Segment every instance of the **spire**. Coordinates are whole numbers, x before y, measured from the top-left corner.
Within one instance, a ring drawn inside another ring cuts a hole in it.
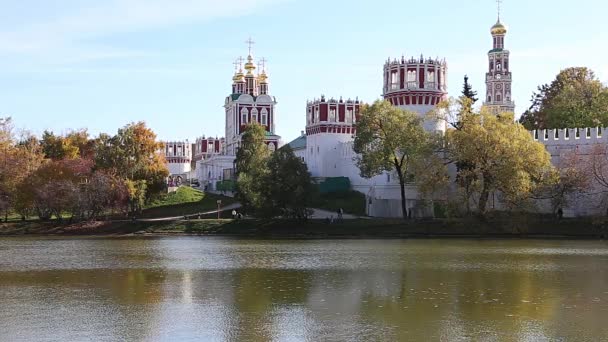
[[[491,31],[492,36],[497,35],[504,35],[508,32],[506,26],[501,23],[500,19],[501,9],[501,5],[503,0],[496,0],[497,6],[497,20],[496,24],[492,26]]]

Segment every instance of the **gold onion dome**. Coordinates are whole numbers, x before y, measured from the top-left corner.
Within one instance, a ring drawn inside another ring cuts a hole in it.
[[[233,80],[235,82],[240,82],[244,80],[244,76],[241,70],[240,70],[234,75]]]
[[[268,77],[265,72],[262,72],[258,77],[259,82],[263,84],[266,84],[267,83],[267,79]]]
[[[507,29],[506,26],[501,23],[499,19],[496,24],[492,26],[491,31],[492,35],[502,34],[503,35],[507,33]]]
[[[253,59],[251,55],[249,55],[247,59],[247,63],[245,65],[245,69],[249,72],[246,74],[251,75],[253,74],[253,72],[256,68],[253,62]]]

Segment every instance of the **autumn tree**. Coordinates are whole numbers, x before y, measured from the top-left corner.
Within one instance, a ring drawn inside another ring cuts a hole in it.
[[[477,208],[483,216],[486,212],[490,193],[500,193],[507,205],[514,205],[531,197],[535,190],[542,186],[553,170],[549,155],[542,144],[533,140],[533,138],[523,126],[514,122],[511,114],[505,113],[497,116],[482,110],[483,112],[464,115],[462,128],[458,130],[451,130],[447,132],[446,156],[453,162],[468,166],[458,170],[457,178],[470,180],[469,189],[464,200],[468,202],[473,194],[477,195],[478,203]]]
[[[555,215],[560,208],[567,208],[573,204],[578,196],[584,196],[589,194],[590,189],[593,179],[593,169],[589,164],[587,156],[580,155],[573,151],[573,152],[560,156],[560,161],[555,170],[547,179],[544,186],[540,187],[538,193],[534,198],[549,200],[552,212]]]
[[[93,157],[93,142],[89,138],[88,133],[86,129],[82,129],[69,132],[63,136],[59,136],[50,131],[44,131],[41,141],[42,150],[46,158],[55,160],[68,159],[83,158],[87,159]]]
[[[161,192],[165,186],[166,178],[169,174],[164,156],[162,152],[163,144],[157,140],[156,135],[152,130],[146,127],[144,122],[130,124],[118,130],[117,134],[111,137],[105,134],[100,135],[94,142],[94,157],[96,168],[117,176],[121,179],[130,181],[131,188],[135,187],[138,191],[130,191],[131,195],[138,196],[131,199],[134,203],[138,203],[142,190],[146,199],[150,199]]]
[[[380,174],[385,171],[396,171],[400,187],[402,216],[407,219],[405,187],[407,183],[411,181],[414,175],[412,165],[417,161],[428,157],[432,152],[429,147],[431,139],[430,135],[425,131],[422,125],[422,120],[417,113],[402,110],[385,101],[377,100],[372,106],[367,105],[362,109],[360,118],[358,122],[353,149],[357,153],[356,162],[362,177],[369,178]]]
[[[601,83],[590,69],[583,67],[574,67],[562,70],[551,83],[539,86],[537,92],[533,93],[530,108],[520,117],[520,122],[528,129],[576,128],[585,127],[604,127],[608,125],[608,88]]]
[[[22,132],[20,137],[16,137],[12,127],[11,119],[0,119],[0,210],[4,211],[5,221],[8,217],[8,212],[12,210],[16,209],[17,189],[19,183],[25,180],[35,170],[36,170],[42,161],[42,156],[38,140],[32,135],[26,132]]]

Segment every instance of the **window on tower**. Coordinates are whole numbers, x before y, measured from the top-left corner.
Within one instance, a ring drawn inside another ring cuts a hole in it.
[[[268,113],[265,107],[261,112],[261,124],[264,125],[268,125]]]
[[[399,87],[399,75],[397,70],[391,72],[391,89],[398,89]]]
[[[346,123],[353,123],[353,111],[352,109],[348,109],[346,113]]]
[[[499,71],[501,70],[501,65],[502,64],[498,63],[496,65],[496,70]]]
[[[332,122],[336,122],[336,110],[334,109],[330,109],[330,114],[329,121]]]
[[[256,122],[258,122],[258,111],[255,107],[253,110],[252,108],[251,115],[251,121],[255,123]]]
[[[494,69],[494,62],[492,61],[490,61],[490,71],[493,71]]]
[[[409,70],[407,73],[407,87],[410,88],[417,88],[418,86],[416,80],[416,71],[414,70]]]
[[[501,102],[501,95],[502,94],[498,93],[496,95],[496,100],[497,102]]]
[[[426,84],[426,88],[431,89],[433,89],[435,86],[435,76],[434,71],[428,71],[427,73]]]
[[[244,107],[241,111],[241,124],[243,125],[247,124],[248,120],[248,110],[245,108]]]
[[[315,107],[315,115],[314,122],[319,122],[319,117],[320,119],[319,112],[319,108],[317,107]]]
[[[488,95],[488,100],[487,100],[490,104],[492,102],[492,98],[491,95]]]
[[[504,70],[507,71],[508,71],[508,62],[506,59],[504,62]]]

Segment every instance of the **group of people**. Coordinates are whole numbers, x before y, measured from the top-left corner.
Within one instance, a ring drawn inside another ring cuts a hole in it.
[[[342,208],[339,208],[337,211],[337,219],[340,223],[343,219],[343,216],[344,212]],[[333,224],[334,222],[334,217],[332,214],[331,216],[326,218],[326,222],[330,224]]]
[[[243,217],[242,213],[237,212],[235,209],[233,209],[231,215],[232,213],[232,218],[235,219],[242,219]]]

